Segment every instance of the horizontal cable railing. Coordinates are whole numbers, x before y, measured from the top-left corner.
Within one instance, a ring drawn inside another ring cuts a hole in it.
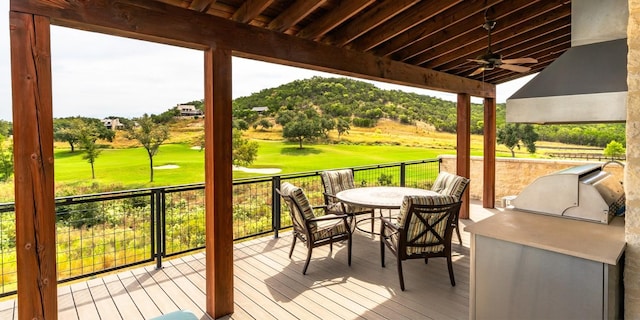
[[[65,282],[140,264],[155,262],[160,269],[163,258],[203,249],[205,245],[205,187],[203,183],[194,184],[112,192],[56,198],[56,237],[58,282]],[[233,237],[235,241],[271,234],[277,237],[279,231],[291,227],[289,214],[275,191],[281,182],[289,182],[304,189],[312,204],[322,204],[324,200],[320,171],[233,180]],[[430,188],[439,171],[439,159],[426,160],[350,168],[354,171],[356,187],[385,185]],[[15,211],[14,203],[0,204],[0,297],[15,294],[17,286],[17,279]]]

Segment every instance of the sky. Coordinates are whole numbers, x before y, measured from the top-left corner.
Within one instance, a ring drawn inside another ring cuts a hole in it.
[[[98,118],[110,116],[137,117],[145,113],[161,113],[180,103],[203,99],[204,76],[203,72],[204,54],[200,51],[64,28],[51,26],[51,45],[53,88],[53,117],[80,116]],[[314,76],[335,77],[339,75],[233,57],[232,64],[233,79],[232,88],[233,99],[300,79],[306,79]],[[0,49],[0,119],[12,121],[9,26],[8,17],[9,1],[1,1],[0,10]],[[447,93],[363,80],[370,82],[383,89],[392,89],[434,96],[456,102],[456,95]],[[518,80],[498,86],[496,102],[501,103],[529,80],[529,76]],[[472,99],[476,103],[481,103],[480,99]]]

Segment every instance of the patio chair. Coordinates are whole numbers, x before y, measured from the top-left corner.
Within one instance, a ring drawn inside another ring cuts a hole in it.
[[[385,268],[385,247],[389,248],[392,253],[396,256],[398,272],[401,290],[405,290],[402,267],[402,261],[412,259],[424,259],[427,264],[429,258],[442,257],[447,259],[448,268],[451,285],[455,286],[451,255],[451,239],[454,227],[453,222],[459,213],[461,202],[456,200],[453,196],[405,196],[396,222],[392,219],[383,217],[380,234],[381,265]]]
[[[439,193],[443,195],[447,195],[455,197],[456,201],[460,201],[470,181],[470,179],[460,176],[443,171],[441,171],[437,177],[431,189],[431,190]],[[455,229],[460,245],[462,245],[461,234],[459,228],[459,222],[457,216],[454,225]]]
[[[324,197],[325,203],[328,212],[336,214],[348,214],[353,220],[357,215],[368,214],[371,216],[371,233],[374,234],[374,225],[373,221],[374,217],[374,209],[370,208],[359,207],[342,202],[334,196],[341,191],[355,188],[354,175],[352,169],[343,169],[341,170],[335,170],[323,171],[320,173],[324,189]]]
[[[293,226],[293,239],[288,257],[291,258],[297,239],[303,241],[307,247],[307,255],[305,264],[302,273],[305,275],[311,258],[313,248],[328,244],[331,252],[335,242],[347,240],[348,248],[348,265],[351,265],[352,238],[348,221],[348,215],[344,214],[339,215],[330,213],[320,216],[314,215],[314,209],[321,209],[325,210],[326,206],[314,207],[311,206],[303,190],[287,182],[283,182],[280,188],[276,190],[284,200],[288,207]]]

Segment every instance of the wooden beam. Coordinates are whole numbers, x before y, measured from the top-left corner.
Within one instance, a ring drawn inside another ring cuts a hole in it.
[[[232,182],[232,111],[232,72],[231,51],[221,49],[210,49],[205,52],[205,160],[206,260],[206,310],[209,315],[216,318],[233,313],[234,307],[233,266],[233,230],[232,215],[233,209]]]
[[[456,174],[470,179],[470,160],[471,112],[471,102],[470,95],[462,93],[457,95],[457,126],[456,135],[457,139],[456,152]],[[460,210],[460,219],[469,219],[469,195],[471,187],[469,186],[462,197],[463,204]]]
[[[261,14],[274,0],[245,0],[242,4],[238,9],[232,16],[232,20],[237,21],[243,23],[247,23],[249,22]]]
[[[201,12],[206,12],[216,0],[193,0],[189,6],[189,9],[194,10]]]
[[[169,44],[179,45],[195,49],[222,48],[234,51],[234,55],[260,60],[372,80],[453,93],[467,93],[473,96],[484,97],[495,97],[495,86],[486,83],[399,62],[365,53],[348,50],[256,27],[193,11],[156,2],[146,3],[142,8],[139,1],[131,0],[105,0],[97,2],[53,2],[46,0],[15,0],[11,2],[11,10],[52,17],[52,22],[63,26]]]
[[[367,51],[402,33],[425,20],[432,18],[443,11],[457,4],[461,0],[441,0],[439,1],[424,1],[417,4],[409,10],[407,10],[391,19],[385,24],[384,28],[379,28],[361,37],[348,46],[353,50],[362,51]]]
[[[491,0],[489,1],[465,1],[455,6],[448,9],[444,12],[415,26],[414,27],[386,42],[375,50],[378,55],[385,56],[389,55],[412,44],[435,34],[443,30],[449,25],[457,21],[462,21],[474,15],[482,15],[482,12],[489,7],[503,0]]]
[[[52,89],[50,46],[50,25],[49,18],[11,11],[10,16],[11,70],[12,80],[15,199],[17,272],[18,292],[18,319],[57,319],[57,291],[54,184]]]
[[[314,40],[324,35],[328,32],[348,19],[358,14],[366,7],[375,2],[375,0],[351,0],[349,1],[344,1],[338,4],[337,7],[322,16],[308,25],[297,33],[297,36],[302,38]]]
[[[507,39],[503,42],[496,42],[496,48],[500,48],[494,52],[503,54],[503,59],[507,59],[505,53],[509,53],[510,57],[515,57],[514,49],[520,47],[531,47],[535,42],[536,46],[562,37],[570,36],[571,32],[570,21],[570,17],[566,17],[540,27],[516,35]],[[465,52],[460,52],[452,53],[448,55],[442,56],[429,62],[432,65],[437,66],[437,70],[450,70],[468,62],[468,58],[473,58],[486,53],[487,47],[486,43],[482,46],[477,46],[473,45],[465,48]],[[521,54],[517,57],[523,57]]]
[[[279,32],[284,32],[293,26],[327,1],[328,0],[297,0],[285,10],[268,24],[266,28]]]
[[[546,21],[550,21],[562,18],[570,15],[571,11],[570,5],[566,5],[562,0],[548,0],[530,6],[509,14],[499,20],[500,25],[497,25],[492,32],[492,41],[502,41],[507,38],[521,32],[525,32],[535,26],[541,24]],[[465,43],[470,47],[475,46],[477,47],[487,46],[487,32],[479,26],[478,29],[456,36],[453,42],[454,37],[449,37],[443,36],[430,38],[431,44],[418,54],[409,59],[399,59],[417,65],[423,65],[427,67],[431,66],[430,61],[442,56],[449,54],[453,54],[460,49],[459,43]]]
[[[343,46],[388,20],[401,13],[421,0],[383,0],[379,4],[355,18],[337,31],[327,37],[327,42],[339,46]]]
[[[494,98],[484,98],[484,142],[483,165],[483,208],[495,208],[495,184],[496,180],[495,175],[496,160],[495,156],[496,152],[496,103]]]

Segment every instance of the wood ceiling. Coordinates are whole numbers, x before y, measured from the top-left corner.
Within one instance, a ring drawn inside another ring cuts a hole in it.
[[[163,3],[200,12],[336,47],[361,52],[488,83],[499,84],[542,70],[570,47],[571,29],[571,5],[569,0],[534,1],[530,0],[434,0],[430,1],[410,0],[156,0]],[[488,40],[487,31],[481,27],[485,21],[485,14],[488,19],[497,21],[492,33],[492,51],[501,54],[504,59],[531,57],[537,59],[539,63],[524,65],[532,68],[530,72],[522,73],[496,68],[474,76],[469,76],[479,65],[466,59],[473,59],[487,52]]]

